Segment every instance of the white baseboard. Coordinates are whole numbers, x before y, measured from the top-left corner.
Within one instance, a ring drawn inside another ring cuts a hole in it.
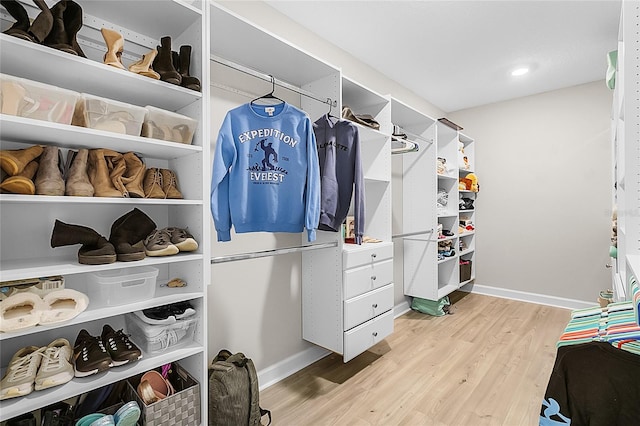
[[[503,298],[539,304],[569,309],[579,309],[591,307],[598,304],[596,301],[590,302],[547,295],[494,287],[470,283],[460,288],[461,291],[486,295]]]
[[[326,349],[318,346],[312,346],[312,347],[293,355],[277,363],[258,372],[259,389],[263,390],[276,383],[332,353]]]
[[[411,308],[408,300],[405,300],[405,301],[401,303],[394,306],[394,318],[397,318],[407,312],[411,310]]]

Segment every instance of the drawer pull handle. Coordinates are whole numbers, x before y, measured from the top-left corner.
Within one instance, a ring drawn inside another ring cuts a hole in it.
[[[374,308],[374,309],[378,307],[378,304],[376,303],[371,306]]]
[[[373,332],[372,335],[375,337],[377,337],[378,333],[377,332]]]
[[[378,256],[374,253],[372,254],[371,255],[372,258],[376,258]]]
[[[371,279],[375,281],[377,278],[376,276],[371,276]]]

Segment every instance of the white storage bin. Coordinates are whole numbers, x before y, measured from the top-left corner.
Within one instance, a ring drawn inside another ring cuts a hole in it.
[[[142,127],[147,111],[145,108],[109,99],[82,93],[76,104],[72,122],[73,125],[135,136],[140,136]]]
[[[156,281],[159,271],[157,268],[149,267],[138,267],[115,270],[102,271],[88,274],[89,276],[87,292],[90,300],[103,302],[107,305],[117,305],[142,300],[154,297]]]
[[[186,116],[157,108],[152,106],[144,106],[148,112],[142,128],[142,136],[157,139],[182,143],[191,144],[198,121]]]
[[[154,325],[148,324],[140,319],[133,313],[127,313],[125,317],[126,331],[131,335],[131,339],[146,353],[155,353],[164,351],[193,342],[195,330],[198,320],[195,316],[181,320],[177,320],[175,323],[163,325]]]
[[[37,82],[0,73],[0,88],[1,112],[5,114],[64,124],[71,124],[75,105],[80,93]]]

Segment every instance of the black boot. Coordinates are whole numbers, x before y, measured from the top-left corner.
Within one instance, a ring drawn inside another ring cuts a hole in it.
[[[0,3],[16,21],[11,27],[3,33],[34,42],[42,43],[51,31],[53,24],[53,17],[51,12],[43,0],[34,0],[34,2],[42,11],[34,20],[31,24],[28,14],[22,5],[16,0],[2,0]]]
[[[117,219],[112,225],[109,240],[115,248],[117,255],[117,260],[122,261],[135,261],[145,259],[145,253],[144,240],[156,227],[155,222],[143,212],[137,208],[136,208]]]
[[[114,263],[116,260],[116,253],[112,244],[94,230],[84,226],[67,224],[56,219],[51,238],[51,248],[70,245],[83,244],[78,253],[78,261],[82,264],[96,265]]]
[[[158,54],[155,58],[152,66],[155,71],[160,74],[160,79],[173,84],[180,85],[182,79],[180,74],[173,65],[173,60],[171,48],[171,38],[167,36],[161,38],[161,46],[157,47]]]
[[[181,75],[181,86],[188,88],[195,91],[201,91],[201,84],[198,78],[189,75],[191,51],[192,49],[190,45],[183,45],[180,47],[179,58],[179,71]]]
[[[68,53],[84,57],[86,56],[80,47],[77,41],[76,36],[82,26],[83,13],[80,5],[71,0],[61,0],[50,9],[53,16],[53,27],[51,31],[44,41],[45,45],[64,51]]]

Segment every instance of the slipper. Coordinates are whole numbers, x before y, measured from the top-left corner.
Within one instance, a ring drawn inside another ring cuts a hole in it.
[[[40,325],[53,324],[73,319],[87,308],[89,301],[88,296],[78,291],[71,289],[64,289],[47,293],[43,298],[46,307],[43,311],[40,320]]]
[[[14,294],[0,302],[0,331],[5,332],[14,331],[35,326],[40,322],[42,312],[46,309],[46,305],[40,297],[33,293],[25,292]]]

